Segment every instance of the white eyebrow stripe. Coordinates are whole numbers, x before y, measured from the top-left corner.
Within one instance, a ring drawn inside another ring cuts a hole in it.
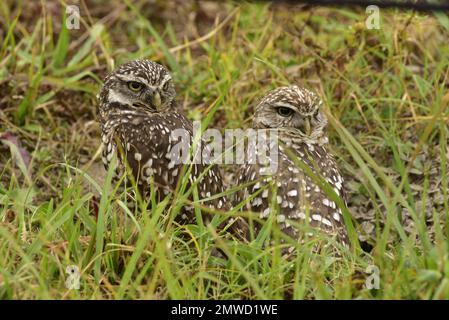
[[[148,86],[150,86],[149,82],[145,78],[127,75],[122,74],[118,74],[117,77],[124,81],[138,81]]]
[[[272,106],[277,107],[286,107],[292,109],[297,110],[297,107],[292,105],[288,103],[282,102],[277,102]]]
[[[139,77],[137,77],[138,80],[145,84],[149,86],[150,85],[148,81],[147,80],[147,79]]]
[[[159,88],[161,88],[164,84],[172,79],[170,75],[168,73],[161,82],[161,85],[160,83]]]

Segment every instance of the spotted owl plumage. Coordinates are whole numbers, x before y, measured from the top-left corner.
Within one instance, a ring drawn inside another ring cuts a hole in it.
[[[276,160],[277,171],[267,175],[266,171],[268,167],[257,162],[247,163],[241,167],[238,176],[238,185],[248,185],[236,196],[236,202],[240,203],[258,191],[261,192],[251,200],[247,202],[246,209],[258,213],[261,219],[267,219],[270,214],[270,205],[272,197],[271,190],[276,190],[275,201],[279,209],[276,220],[281,230],[293,238],[298,239],[304,236],[291,222],[303,223],[308,219],[309,226],[319,229],[329,234],[335,235],[338,240],[345,245],[349,244],[347,232],[343,219],[342,211],[310,177],[292,160],[291,153],[315,173],[327,181],[337,194],[346,201],[346,196],[343,186],[343,179],[332,156],[327,150],[326,145],[328,141],[325,131],[327,120],[324,114],[320,110],[322,103],[318,96],[309,90],[297,86],[279,87],[268,93],[256,106],[253,122],[253,128],[260,130],[275,130],[278,137],[278,156]],[[256,234],[260,230],[261,225],[255,223]],[[261,153],[258,148],[255,154]]]
[[[118,160],[114,181],[118,181],[124,173],[126,162],[128,163],[134,178],[143,196],[149,195],[152,180],[159,200],[176,189],[178,182],[189,167],[173,155],[174,146],[180,142],[171,136],[172,130],[181,129],[192,139],[192,123],[179,111],[175,101],[176,94],[171,75],[165,67],[157,63],[147,60],[138,60],[124,64],[107,76],[99,95],[99,120],[101,124],[101,132],[103,148],[103,161],[107,170],[115,154]],[[221,174],[217,166],[199,163],[192,165],[187,188],[191,186],[194,182],[198,182],[198,194],[204,205],[224,210],[228,208],[230,204],[225,197],[219,197],[209,201],[208,198],[224,191]],[[192,207],[184,206],[179,220],[186,222],[193,222],[194,216]]]

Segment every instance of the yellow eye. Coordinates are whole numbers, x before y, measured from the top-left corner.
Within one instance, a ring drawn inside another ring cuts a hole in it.
[[[289,108],[285,107],[278,107],[277,110],[278,114],[284,117],[288,117],[293,114],[293,110]]]
[[[134,91],[138,91],[142,89],[143,85],[141,83],[134,81],[130,81],[129,83],[128,81],[128,86],[130,90]]]

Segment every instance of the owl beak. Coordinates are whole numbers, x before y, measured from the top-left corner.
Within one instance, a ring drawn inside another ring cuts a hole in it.
[[[304,132],[308,137],[311,133],[311,128],[310,121],[309,119],[305,119],[304,122],[304,128],[305,132]]]
[[[160,110],[161,104],[162,104],[161,99],[160,93],[157,91],[155,91],[152,96],[151,99],[151,103],[153,107],[157,110]]]

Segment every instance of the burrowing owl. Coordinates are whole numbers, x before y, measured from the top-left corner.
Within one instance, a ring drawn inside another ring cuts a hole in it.
[[[322,103],[318,96],[309,90],[295,86],[289,86],[276,89],[268,93],[257,105],[253,122],[253,127],[260,130],[276,129],[279,143],[279,151],[277,159],[269,160],[277,162],[277,171],[266,176],[266,166],[255,163],[246,163],[241,169],[238,176],[238,185],[246,183],[247,187],[240,191],[237,198],[238,203],[259,191],[260,193],[247,203],[247,209],[254,212],[258,212],[261,219],[267,219],[270,214],[270,204],[273,198],[277,203],[278,209],[277,221],[282,231],[294,238],[302,238],[302,234],[291,222],[299,222],[304,223],[308,218],[309,226],[318,228],[337,237],[343,244],[348,244],[347,230],[344,223],[341,209],[337,207],[336,203],[328,198],[325,192],[291,159],[293,154],[316,174],[320,176],[328,182],[339,196],[345,199],[345,193],[343,187],[343,179],[333,158],[325,148],[328,141],[325,130],[327,123],[326,116],[319,110]],[[276,190],[277,194],[272,198],[272,190]],[[260,230],[260,225],[255,224],[256,231]]]
[[[99,116],[103,147],[103,161],[107,169],[113,157],[117,153],[118,163],[115,178],[115,182],[123,175],[126,163],[125,158],[143,195],[149,194],[152,179],[159,199],[174,191],[184,172],[189,168],[180,158],[180,149],[176,150],[183,141],[172,136],[173,130],[180,130],[187,134],[188,151],[193,142],[192,134],[193,130],[192,124],[183,114],[178,111],[175,100],[176,93],[170,73],[163,65],[147,60],[137,60],[122,65],[106,77],[99,95]],[[192,163],[191,172],[187,184],[187,188],[198,182],[198,192],[200,200],[205,200],[202,205],[209,205],[221,210],[229,207],[225,197],[218,197],[210,201],[206,199],[224,191],[222,180],[218,166],[200,163]],[[180,215],[183,222],[189,222],[193,219],[192,208],[186,206]]]

